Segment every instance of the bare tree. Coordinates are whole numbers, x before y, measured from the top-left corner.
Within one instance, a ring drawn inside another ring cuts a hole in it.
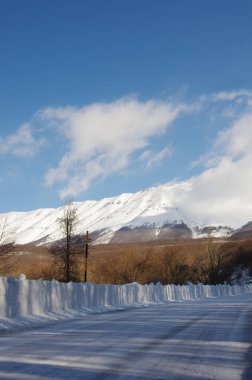
[[[15,256],[16,246],[15,248],[15,243],[12,237],[12,233],[8,231],[8,220],[6,216],[0,224],[0,273],[3,275],[8,274],[10,270],[18,260],[20,258]]]
[[[186,260],[186,255],[180,251],[179,247],[169,247],[169,250],[165,252],[161,258],[161,267],[159,270],[160,282],[166,284],[185,284],[188,280],[188,266]]]
[[[58,224],[62,234],[62,239],[59,240],[53,243],[49,249],[50,253],[53,255],[54,269],[54,273],[55,277],[59,280],[68,282],[72,280],[76,280],[79,278],[78,269],[82,267],[81,263],[84,259],[84,238],[83,234],[76,234],[76,228],[79,221],[76,208],[72,202],[70,202],[64,206],[63,212],[63,216],[57,219]]]
[[[215,239],[210,233],[204,240],[202,244],[202,250],[201,254],[198,258],[197,264],[194,268],[195,281],[207,284],[213,284],[222,283],[224,279],[225,275],[225,265],[229,249],[230,244],[227,240],[227,237]]]

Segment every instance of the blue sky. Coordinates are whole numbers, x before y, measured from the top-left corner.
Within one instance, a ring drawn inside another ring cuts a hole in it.
[[[0,179],[1,212],[59,206],[67,199],[81,200],[102,198],[125,192],[133,192],[155,185],[172,181],[183,181],[204,175],[210,170],[218,172],[221,160],[231,160],[233,176],[243,171],[236,163],[242,157],[250,163],[245,142],[251,138],[252,58],[251,42],[252,30],[252,1],[212,0],[137,0],[78,1],[54,0],[33,1],[3,0],[0,5]],[[234,129],[243,138],[239,153],[235,151]],[[208,187],[216,186],[213,178]],[[228,136],[222,145],[223,135]],[[241,183],[244,178],[236,177]]]

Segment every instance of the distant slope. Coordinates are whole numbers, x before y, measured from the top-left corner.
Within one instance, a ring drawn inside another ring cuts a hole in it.
[[[203,233],[209,231],[207,226],[212,226],[211,230],[218,235],[225,233],[232,227],[238,227],[230,221],[229,227],[224,227],[221,219],[217,214],[214,218],[203,209],[197,217],[183,201],[188,189],[188,183],[178,183],[159,186],[135,193],[129,193],[110,198],[105,198],[98,201],[75,202],[79,220],[77,234],[88,230],[92,233],[97,243],[150,240],[155,239],[199,237]],[[11,212],[0,215],[0,225],[6,217],[8,224],[8,233],[14,237],[17,243],[23,244],[27,243],[44,244],[62,238],[58,226],[57,219],[63,215],[63,207],[52,209],[40,209],[28,212]]]
[[[251,221],[246,224],[233,232],[232,236],[237,239],[242,239],[251,238],[252,236],[252,221]]]

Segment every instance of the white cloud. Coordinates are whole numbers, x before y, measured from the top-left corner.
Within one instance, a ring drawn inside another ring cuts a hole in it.
[[[241,98],[251,99],[252,97],[252,91],[241,89],[242,90],[234,91],[226,91],[220,92],[213,94],[213,100],[216,101],[232,101]]]
[[[250,154],[252,145],[252,113],[247,113],[243,115],[229,128],[219,132],[216,139],[214,146],[214,150],[231,158],[234,159]]]
[[[40,132],[47,134],[49,128],[66,142],[67,148],[57,164],[48,170],[45,177],[47,185],[62,184],[60,194],[62,198],[73,197],[85,191],[94,181],[101,180],[114,173],[119,173],[129,167],[132,163],[141,161],[149,168],[172,155],[172,148],[166,147],[158,152],[152,150],[152,138],[164,134],[176,119],[186,113],[204,111],[199,115],[205,119],[208,111],[217,116],[213,121],[220,123],[223,119],[218,116],[223,115],[223,109],[228,111],[229,120],[225,119],[225,127],[229,122],[229,127],[219,130],[210,150],[193,164],[203,165],[202,173],[183,182],[184,186],[175,186],[176,191],[175,202],[193,219],[198,220],[199,215],[202,215],[202,224],[217,223],[240,225],[252,219],[252,148],[252,92],[247,89],[238,91],[222,92],[208,96],[202,96],[194,105],[178,104],[153,100],[142,102],[133,97],[123,98],[110,103],[98,103],[79,108],[72,107],[56,108],[47,108],[38,112],[36,116],[42,124]],[[45,143],[45,139],[36,138],[36,130],[28,123],[21,126],[16,133],[5,137],[0,137],[0,155],[9,154],[21,157],[30,157],[35,155]]]
[[[242,90],[225,91],[213,94],[207,99],[212,101],[220,107],[222,107],[221,115],[225,117],[230,119],[234,118],[239,114],[241,115],[244,111],[244,107],[248,107],[249,110],[252,105],[252,91],[244,89],[240,89]]]
[[[149,168],[158,163],[164,160],[165,158],[170,157],[171,157],[172,153],[172,148],[168,147],[165,147],[165,148],[161,150],[158,152],[153,152],[149,150],[144,151],[139,158],[140,160],[145,162],[146,168]]]
[[[0,136],[0,155],[4,155],[9,154],[20,157],[33,157],[41,148],[45,143],[45,139],[43,138],[35,139],[33,134],[32,127],[29,123],[25,123],[19,128],[16,133],[3,137]]]
[[[192,163],[192,166],[203,165],[209,168],[216,166],[225,158],[234,161],[239,160],[244,157],[250,156],[250,154],[252,143],[252,112],[248,112],[244,114],[229,127],[218,132],[213,145],[210,151],[203,155],[199,160]]]
[[[190,183],[189,190],[181,196],[181,206],[191,215],[197,216],[202,215],[202,224],[217,223],[221,223],[238,227],[252,219],[252,198],[251,194],[252,184],[252,111],[244,114],[229,127],[223,130],[218,133],[211,151],[204,157],[208,168],[199,175],[192,178],[187,182]]]
[[[65,182],[65,186],[59,194],[62,198],[75,196],[86,190],[94,180],[106,177],[115,172],[119,172],[127,167],[131,161],[132,154],[139,152],[150,144],[151,137],[163,134],[174,120],[184,113],[193,111],[195,107],[182,104],[177,105],[153,100],[141,102],[134,97],[126,97],[111,103],[99,103],[79,108],[68,107],[64,108],[48,108],[39,112],[38,116],[59,132],[68,142],[68,150],[56,167],[50,168],[46,175],[46,181],[49,186],[61,181]],[[167,147],[155,157],[150,158],[150,165],[162,159],[170,153]]]

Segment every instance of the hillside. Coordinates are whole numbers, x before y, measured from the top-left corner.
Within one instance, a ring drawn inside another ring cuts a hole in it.
[[[92,234],[93,239],[98,243],[137,241],[143,241],[159,239],[174,239],[200,237],[205,233],[212,232],[218,236],[228,233],[240,227],[235,219],[226,224],[226,215],[211,215],[211,209],[202,211],[196,215],[191,208],[185,201],[185,197],[188,192],[188,183],[178,183],[158,186],[139,192],[122,194],[118,196],[94,201],[75,202],[79,221],[76,233],[80,233],[89,230]],[[63,213],[63,206],[55,209],[42,209],[26,212],[12,212],[0,214],[0,225],[7,219],[7,233],[15,239],[17,243],[22,244],[33,243],[38,245],[48,243],[61,238],[57,222],[57,218],[61,217]],[[249,221],[244,220],[244,224]]]

